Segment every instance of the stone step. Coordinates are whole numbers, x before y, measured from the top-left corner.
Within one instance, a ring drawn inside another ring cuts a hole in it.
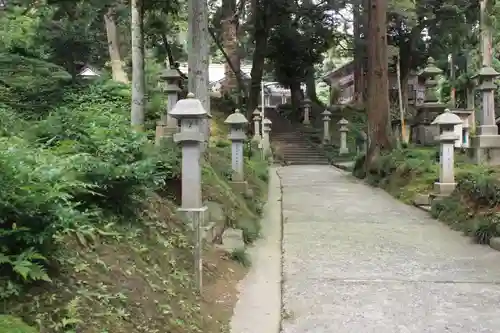
[[[285,162],[289,165],[329,165],[331,164],[327,161],[320,161],[302,160],[286,160],[285,158]]]

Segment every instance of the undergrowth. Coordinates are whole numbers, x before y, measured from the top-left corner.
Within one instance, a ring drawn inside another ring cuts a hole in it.
[[[130,102],[129,88],[123,85],[98,82],[65,88],[57,104],[36,120],[12,109],[12,105],[0,105],[0,179],[2,183],[0,200],[0,312],[22,318],[25,322],[43,332],[115,333],[128,332],[198,332],[202,330],[199,305],[200,301],[193,284],[192,236],[176,217],[175,186],[180,182],[180,151],[174,143],[167,140],[162,147],[155,147],[148,138],[148,133],[131,132],[128,117]],[[238,193],[230,187],[230,146],[219,136],[219,142],[209,146],[203,166],[203,200],[213,200],[223,204],[228,225],[242,229],[247,243],[253,242],[260,234],[259,216],[265,199],[267,178],[267,162],[259,157],[249,145],[245,150],[245,165],[250,192]],[[8,333],[35,332],[13,317],[0,317],[0,331]]]

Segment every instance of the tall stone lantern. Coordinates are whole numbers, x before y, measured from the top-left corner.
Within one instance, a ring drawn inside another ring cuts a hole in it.
[[[202,228],[204,224],[204,213],[207,208],[203,206],[202,195],[201,166],[200,159],[202,148],[205,138],[200,125],[207,116],[207,112],[203,107],[200,101],[194,98],[194,94],[188,93],[187,98],[182,100],[178,101],[174,108],[169,112],[170,116],[180,121],[180,131],[173,136],[174,141],[181,146],[182,156],[181,166],[182,170],[181,182],[182,190],[182,195],[180,212],[183,212],[193,228],[195,236],[195,249],[194,253],[195,261],[195,278],[199,289],[201,290],[202,284]]]
[[[482,101],[481,109],[479,113],[479,124],[477,136],[471,138],[471,144],[476,162],[477,163],[485,163],[491,165],[500,165],[500,137],[496,123],[494,93],[495,95],[496,86],[493,80],[500,75],[491,67],[484,65],[476,76],[479,80],[480,84],[477,88],[481,93]]]
[[[323,117],[323,144],[329,144],[331,139],[330,134],[329,125],[331,118],[331,112],[327,110],[326,110],[321,113],[321,114]]]
[[[162,83],[163,90],[167,96],[167,106],[165,111],[161,115],[160,121],[158,125],[164,127],[163,131],[162,136],[171,136],[178,131],[178,124],[177,119],[170,115],[170,113],[174,108],[178,100],[179,93],[181,92],[180,83],[182,78],[177,70],[172,68],[167,68],[160,74],[160,79]]]
[[[244,140],[246,139],[245,128],[248,122],[245,116],[237,108],[234,113],[228,116],[224,122],[230,126],[230,132],[228,137],[232,143],[231,148],[232,146],[232,185],[243,192],[246,190],[246,183],[244,179],[244,157],[243,152]]]
[[[258,109],[255,109],[253,113],[254,131],[254,135],[253,140],[257,142],[260,142],[261,140],[260,129],[261,131],[260,125],[261,115],[260,117],[261,113]]]
[[[303,124],[307,126],[308,125],[310,125],[310,114],[312,103],[310,99],[308,98],[306,98],[303,102],[304,111],[304,115]]]
[[[445,112],[436,117],[432,123],[439,126],[440,132],[439,138],[440,144],[440,162],[439,181],[434,184],[434,188],[437,194],[446,196],[452,193],[456,186],[454,174],[454,152],[455,140],[457,140],[458,136],[455,132],[455,126],[461,124],[462,120],[458,116],[447,109]]]
[[[263,154],[264,158],[266,158],[270,150],[270,135],[272,122],[268,118],[264,118],[262,122],[262,129],[263,133],[262,144]]]
[[[349,150],[347,146],[347,134],[349,131],[348,124],[350,123],[344,118],[343,118],[338,122],[340,134],[340,144],[339,153],[340,155],[344,155],[349,153]]]
[[[432,120],[438,115],[444,111],[445,107],[444,103],[440,103],[436,92],[436,88],[438,84],[437,80],[437,76],[443,72],[440,68],[436,67],[434,59],[431,56],[428,60],[427,65],[419,74],[419,82],[424,84],[424,92],[417,97],[415,124],[416,143],[426,145],[435,143],[435,138],[438,134],[435,126],[431,124]]]

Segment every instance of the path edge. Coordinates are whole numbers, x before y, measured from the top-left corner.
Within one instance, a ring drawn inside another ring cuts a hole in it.
[[[238,284],[239,297],[233,312],[230,324],[230,333],[253,333],[257,332],[280,333],[281,329],[282,294],[282,187],[278,172],[279,167],[272,166],[269,170],[269,187],[268,200],[265,206],[261,223],[261,232],[262,236],[248,251],[252,264],[248,273]]]

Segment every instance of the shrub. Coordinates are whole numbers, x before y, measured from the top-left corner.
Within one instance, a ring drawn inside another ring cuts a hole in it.
[[[79,155],[69,156],[57,156],[50,151],[39,147],[34,147],[24,140],[17,137],[2,137],[0,141],[0,180],[2,184],[0,195],[0,262],[2,269],[15,272],[25,280],[49,279],[39,264],[45,260],[45,256],[50,255],[55,233],[64,228],[71,228],[79,224],[86,223],[92,217],[93,212],[81,210],[74,196],[92,191],[94,187],[90,184],[78,179],[77,175],[71,171]]]
[[[145,134],[131,131],[128,119],[122,107],[128,98],[115,95],[119,86],[101,86],[99,94],[110,90],[113,97],[108,100],[104,98],[98,105],[86,98],[74,100],[81,104],[58,108],[45,119],[36,124],[28,136],[41,146],[48,148],[56,155],[65,157],[74,156],[74,163],[71,170],[81,181],[94,185],[93,191],[76,195],[75,200],[83,203],[82,207],[87,209],[96,206],[107,212],[124,216],[132,215],[145,196],[146,190],[160,189],[168,178],[176,178],[179,174],[179,151],[174,144],[165,144],[159,152],[148,140]]]

